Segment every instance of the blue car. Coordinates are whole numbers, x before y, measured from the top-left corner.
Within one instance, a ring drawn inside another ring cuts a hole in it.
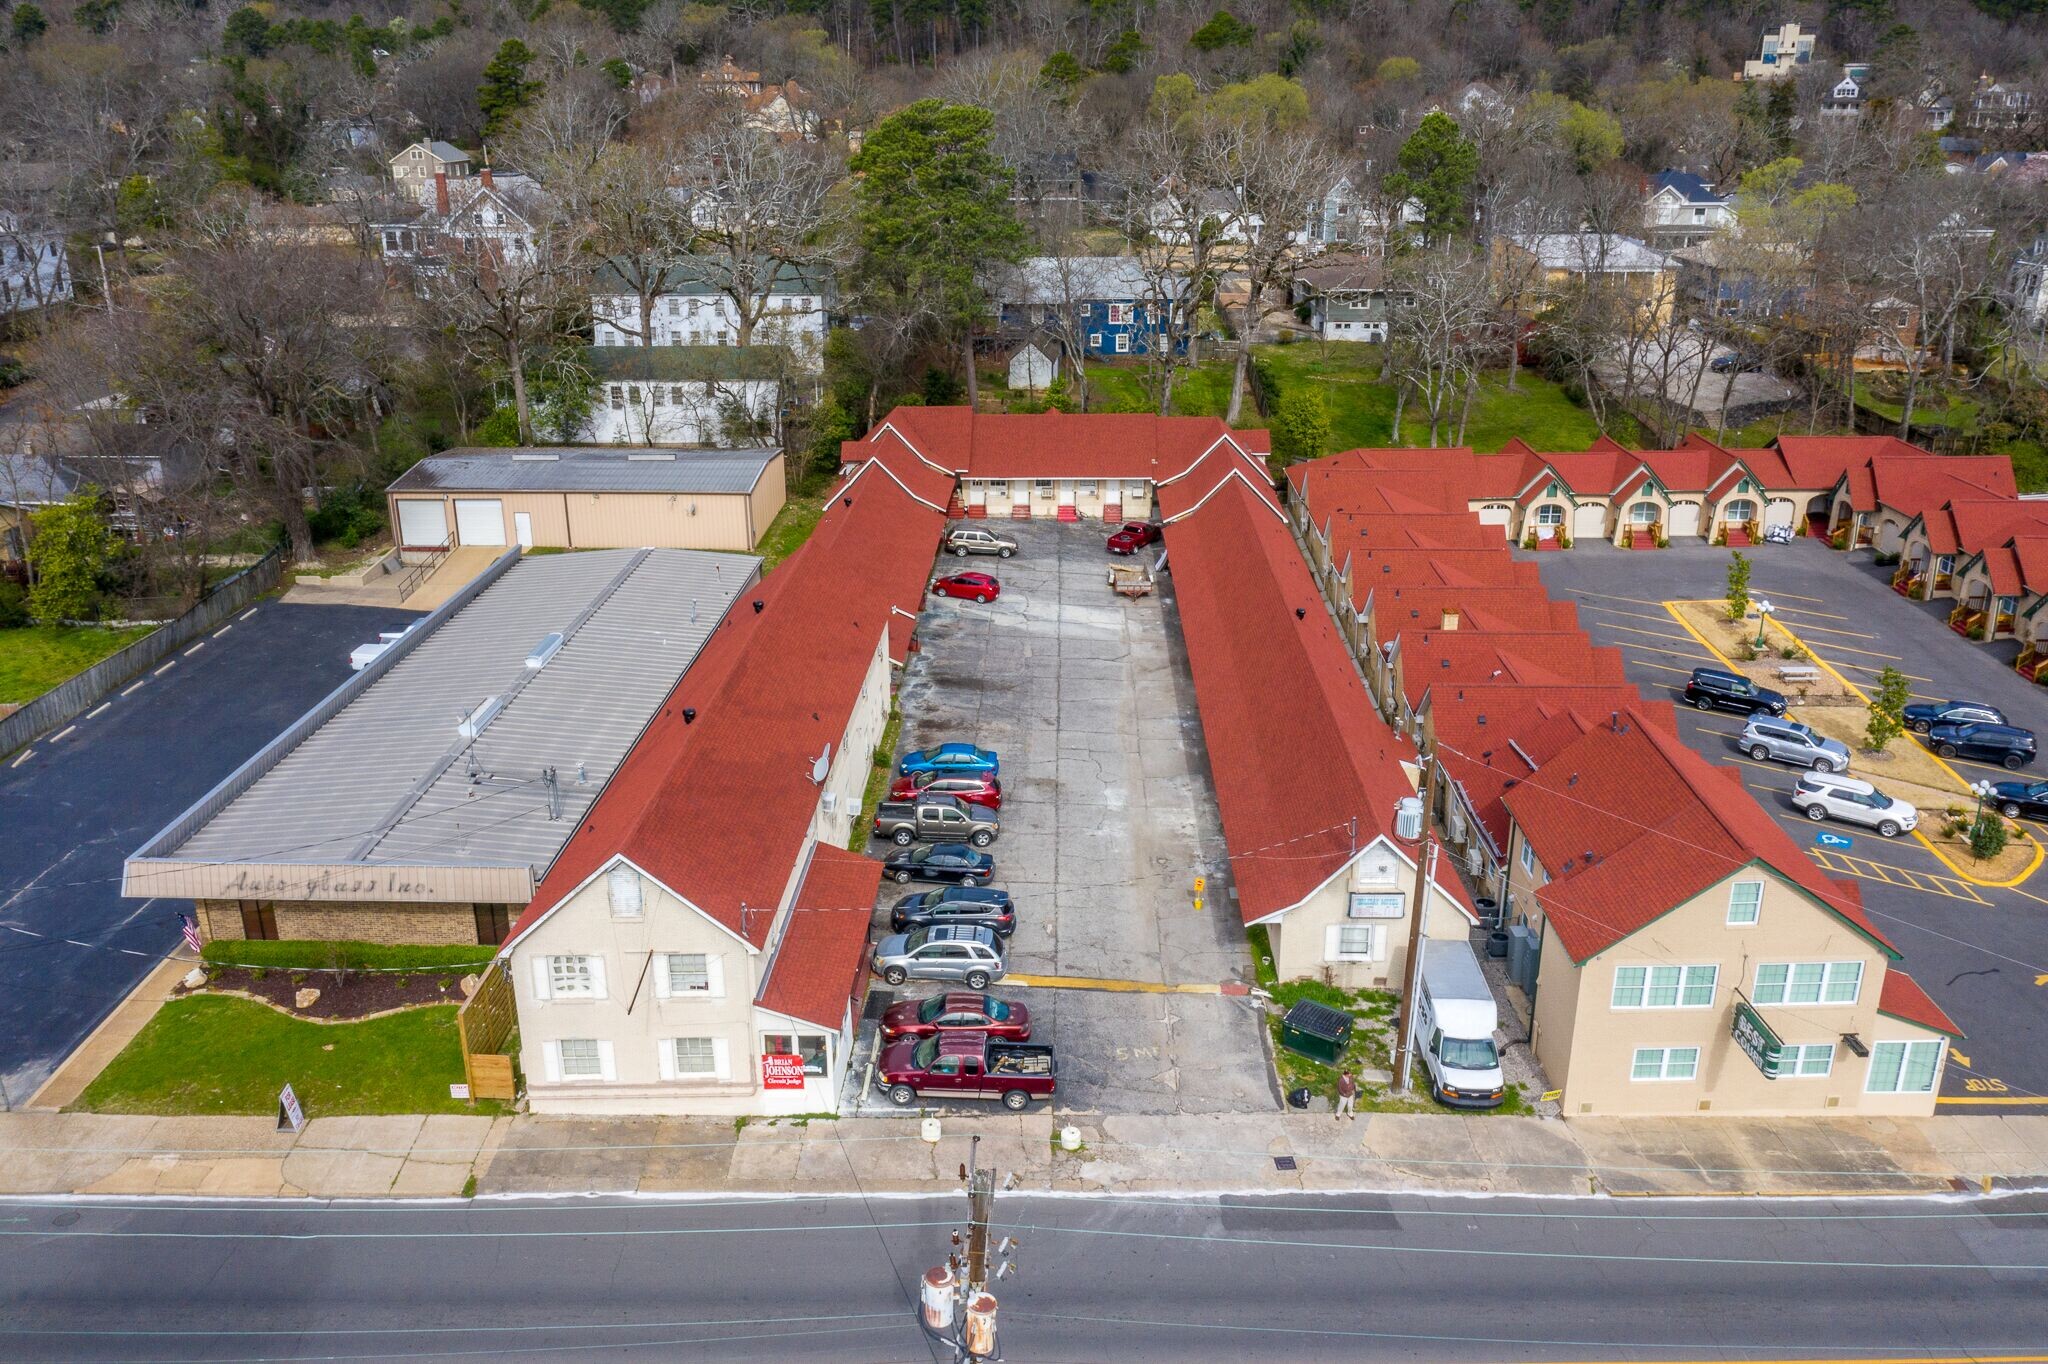
[[[994,751],[980,749],[968,743],[947,743],[931,749],[914,751],[904,755],[899,766],[899,773],[907,776],[929,772],[948,775],[967,773],[995,775],[999,773],[999,757]]]
[[[1988,704],[1969,700],[1950,700],[1941,702],[1907,704],[1901,712],[1909,728],[1917,733],[1926,734],[1937,724],[1959,724],[1982,723],[2001,725],[2008,723],[1999,709]]]

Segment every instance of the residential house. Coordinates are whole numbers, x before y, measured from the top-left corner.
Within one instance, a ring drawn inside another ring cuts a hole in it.
[[[2009,308],[2037,331],[2048,318],[2048,234],[2037,234],[2023,251],[2017,254],[2010,269],[2007,287]]]
[[[514,925],[501,957],[513,984],[532,1111],[562,1114],[786,1114],[834,1111],[850,1070],[867,977],[867,937],[880,883],[880,863],[844,850],[853,833],[941,532],[952,479],[923,465],[888,437],[871,445],[829,498],[814,534],[726,618],[569,839]]]
[[[1147,354],[1171,340],[1176,353],[1185,351],[1187,340],[1180,316],[1184,282],[1170,275],[1162,282],[1135,257],[1032,257],[998,274],[993,288],[1001,333],[1017,338],[1045,329],[1062,337],[1070,349],[1093,358]]]
[[[1956,597],[1956,573],[1958,566],[2021,535],[2048,534],[2048,503],[2022,498],[1958,497],[1913,516],[1900,534],[1901,562],[1892,584],[1902,595],[1927,600]]]
[[[20,214],[0,208],[0,318],[45,308],[72,299],[74,284],[63,234],[55,229],[39,225]]]
[[[1569,1115],[1681,1115],[1685,1114],[1931,1116],[1955,1024],[1897,964],[1900,954],[1864,913],[1855,882],[1830,879],[1744,788],[1737,768],[1711,765],[1668,729],[1629,709],[1553,753],[1503,797],[1511,818],[1509,867],[1517,919],[1538,943],[1531,1045]]]
[[[1823,94],[1820,105],[1820,115],[1823,120],[1852,121],[1860,117],[1868,96],[1870,69],[1866,63],[1848,63],[1843,65],[1840,78]]]
[[[2032,92],[2024,87],[1986,78],[1980,80],[1957,120],[1962,127],[1978,135],[2013,134],[2030,128],[2033,114]]]
[[[1930,85],[1922,90],[1915,98],[1914,104],[1922,113],[1926,130],[1935,133],[1942,133],[1952,125],[1955,115],[1955,100],[1938,86]]]
[[[1290,292],[1297,309],[1307,307],[1307,322],[1316,336],[1325,341],[1386,342],[1392,322],[1400,307],[1413,307],[1413,295],[1386,288],[1384,266],[1378,258],[1333,252],[1293,271]]]
[[[1373,203],[1360,194],[1351,177],[1343,174],[1310,206],[1304,228],[1294,236],[1296,244],[1315,252],[1338,247],[1354,248],[1377,256],[1384,253],[1391,226]],[[1412,198],[1402,202],[1396,214],[1400,227],[1421,223],[1424,214],[1420,202]]]
[[[750,446],[779,441],[785,392],[802,374],[795,359],[785,346],[767,344],[744,347],[712,345],[589,347],[582,353],[597,386],[594,397],[577,439],[595,444],[661,446],[665,445]]]
[[[747,126],[785,140],[816,141],[823,121],[816,111],[814,98],[793,77],[777,85],[770,85],[745,98],[744,122]]]
[[[1949,617],[1951,628],[1966,638],[1987,642],[2016,638],[2022,641],[2025,653],[2020,666],[2038,679],[2042,643],[2048,643],[2040,608],[2048,596],[2048,531],[2034,529],[2032,533],[2017,535],[1961,559],[1956,570],[1954,591],[1959,603]]]
[[[1755,242],[1738,242],[1730,236],[1716,236],[1673,251],[1678,311],[1691,317],[1736,320],[1774,318],[1797,308],[1807,298],[1807,289],[1796,280],[1807,272],[1786,268],[1797,259],[1797,248],[1788,244],[1766,246]]]
[[[1877,450],[1848,464],[1837,479],[1830,503],[1828,534],[1847,548],[1869,546],[1882,555],[1902,552],[1904,532],[1915,519],[1956,499],[2012,499],[2018,494],[2008,456],[1937,456],[1894,438],[1868,438]]]
[[[536,249],[533,222],[539,191],[526,176],[508,177],[502,183],[487,166],[473,181],[457,182],[438,174],[430,184],[430,198],[422,204],[402,199],[382,212],[369,228],[388,266],[408,268],[424,279],[445,273],[447,261],[457,259],[531,260]]]
[[[1816,34],[1802,30],[1797,22],[1787,22],[1774,31],[1767,30],[1763,35],[1758,57],[1746,60],[1740,78],[1745,80],[1780,79],[1793,75],[1801,68],[1811,63],[1816,45]]]
[[[21,561],[25,554],[29,532],[28,518],[39,509],[64,502],[79,491],[83,481],[80,475],[61,461],[23,452],[0,451],[0,563]]]
[[[593,280],[591,304],[595,345],[602,347],[655,347],[734,346],[739,343],[739,309],[725,286],[743,276],[725,257],[687,256],[668,268],[652,301],[651,336],[643,333],[638,292],[611,262],[599,267]],[[820,371],[833,297],[833,283],[828,275],[792,264],[757,261],[746,272],[761,285],[750,301],[758,316],[749,343],[782,347],[804,373]]]
[[[1653,246],[1667,249],[1680,248],[1710,237],[1732,226],[1736,218],[1733,196],[1717,193],[1709,182],[1690,172],[1665,169],[1646,181],[1645,224]]]
[[[1535,298],[1542,300],[1571,287],[1618,286],[1661,321],[1670,318],[1675,300],[1676,268],[1670,256],[1633,237],[1610,233],[1574,232],[1566,233],[1507,234],[1494,238],[1495,264],[1505,271],[1532,272]]]
[[[728,54],[722,55],[717,65],[698,73],[696,79],[700,89],[709,93],[733,98],[744,99],[761,95],[765,87],[760,71],[740,68]]]
[[[443,140],[414,142],[393,155],[387,162],[393,184],[400,193],[423,205],[435,204],[440,192],[437,187],[443,179],[454,190],[463,190],[476,174],[469,154]]]

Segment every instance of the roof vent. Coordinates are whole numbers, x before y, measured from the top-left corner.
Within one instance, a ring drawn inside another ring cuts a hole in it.
[[[627,457],[629,462],[674,462],[676,456],[672,453],[651,452],[649,453],[629,453]]]
[[[523,452],[514,454],[511,458],[516,462],[559,462],[560,456],[554,453]]]
[[[755,613],[759,614],[764,610],[765,604],[763,600],[759,599],[754,599],[751,604]]]
[[[1298,621],[1305,619],[1307,613],[1305,608],[1296,607],[1294,613],[1295,617]]]
[[[526,658],[525,665],[528,670],[537,670],[544,667],[565,644],[565,636],[559,632],[553,632],[544,636]]]
[[[506,704],[503,695],[494,695],[486,698],[473,709],[466,714],[458,726],[458,732],[462,738],[474,739],[480,736]]]

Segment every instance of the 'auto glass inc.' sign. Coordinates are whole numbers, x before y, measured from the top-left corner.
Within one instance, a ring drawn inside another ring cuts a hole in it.
[[[1737,1000],[1732,1025],[1732,1034],[1738,1045],[1767,1079],[1779,1078],[1783,1052],[1783,1042],[1746,1000]]]

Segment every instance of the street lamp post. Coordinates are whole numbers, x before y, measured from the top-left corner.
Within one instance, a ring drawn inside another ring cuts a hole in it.
[[[1982,823],[1985,801],[1994,795],[1994,786],[1987,780],[1980,780],[1972,784],[1971,790],[1977,799],[1975,816],[1972,822],[1970,833],[1973,857],[1975,857],[1976,832]]]
[[[1774,609],[1774,605],[1767,600],[1759,599],[1757,605],[1759,620],[1759,628],[1754,647],[1761,651],[1765,645],[1765,632],[1768,619]]]

